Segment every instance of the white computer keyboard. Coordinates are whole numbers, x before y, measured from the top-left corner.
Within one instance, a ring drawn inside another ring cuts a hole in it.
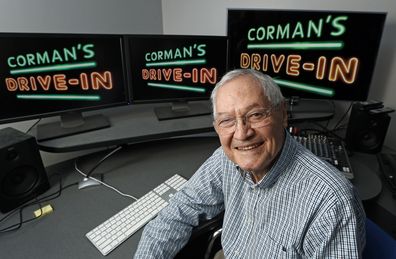
[[[87,233],[86,236],[103,255],[107,255],[114,249],[127,239],[152,219],[165,207],[166,207],[171,196],[181,189],[184,184],[187,180],[176,174],[137,200]]]

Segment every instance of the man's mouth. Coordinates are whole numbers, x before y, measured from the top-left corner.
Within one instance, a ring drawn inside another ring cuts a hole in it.
[[[243,146],[238,146],[234,148],[240,151],[247,151],[252,150],[262,145],[262,142],[258,143],[256,143],[251,145]]]

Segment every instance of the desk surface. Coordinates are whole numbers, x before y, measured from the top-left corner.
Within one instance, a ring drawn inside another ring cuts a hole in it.
[[[172,105],[169,103],[155,103],[151,104],[130,105],[101,110],[100,113],[106,116],[110,120],[111,127],[55,139],[39,142],[38,144],[41,150],[51,152],[66,152],[84,149],[103,147],[128,143],[134,143],[156,139],[214,131],[212,115],[211,114],[180,119],[163,120],[159,121],[155,115],[154,108]],[[322,100],[302,100],[298,105],[288,109],[290,117],[289,122],[309,120],[323,120],[331,118],[334,114],[334,108],[331,102]],[[200,105],[207,108],[210,112],[211,106],[210,101],[197,101],[190,104],[195,105]],[[43,119],[42,123],[55,121],[59,118],[53,118]],[[98,110],[91,112],[87,112],[86,115],[98,114]]]
[[[26,224],[18,231],[0,235],[0,246],[1,256],[6,255],[10,258],[16,259],[35,258],[96,258],[102,258],[100,252],[90,243],[85,234],[132,202],[131,198],[126,198],[103,186],[96,186],[78,191],[77,186],[72,186],[62,192],[61,197],[49,202],[55,208],[53,213],[42,218]],[[118,188],[125,193],[140,197],[177,172],[188,179],[219,145],[217,138],[213,137],[204,138],[171,139],[132,145],[118,152],[99,166],[95,172],[104,174],[105,182]],[[59,190],[57,173],[63,176],[63,186],[83,179],[74,169],[74,159],[49,167],[47,171],[50,176],[51,188],[46,194]],[[141,235],[142,229],[109,254],[106,258],[132,258]],[[87,172],[94,164],[108,152],[108,150],[78,158],[78,166],[83,172]],[[25,210],[25,217],[30,219],[32,212],[38,207],[30,207]],[[16,223],[18,216],[14,215],[11,219]],[[7,222],[8,226],[13,222]],[[0,227],[6,227],[3,223]]]
[[[350,162],[353,170],[355,174],[355,177],[353,181],[354,186],[357,187],[361,199],[365,201],[373,199],[377,197],[381,193],[382,189],[382,185],[381,181],[376,172],[378,170],[376,157],[375,155],[360,153],[354,153],[350,158]]]
[[[180,119],[165,120],[159,121],[155,115],[154,108],[169,105],[171,104],[142,104],[136,105],[123,106],[101,110],[100,113],[108,117],[111,127],[91,131],[80,134],[38,142],[39,148],[44,151],[53,152],[65,152],[116,145],[127,143],[135,143],[177,136],[186,135],[214,131],[212,115],[197,116]],[[198,104],[204,106],[210,111],[210,102],[201,101],[199,102],[193,102],[193,104]],[[60,118],[53,117],[45,120],[39,123],[51,122]],[[98,110],[91,112],[87,112],[86,115],[98,114]],[[35,129],[31,132],[35,134]]]
[[[102,258],[101,254],[88,240],[84,235],[89,231],[131,203],[131,199],[123,197],[103,186],[97,186],[80,190],[75,185],[63,191],[60,197],[43,205],[50,203],[54,209],[53,213],[35,221],[23,225],[21,229],[12,233],[0,234],[0,248],[1,254],[13,259],[38,258]],[[171,176],[176,173],[189,178],[219,145],[217,137],[197,137],[193,138],[177,138],[150,142],[131,145],[121,150],[98,167],[96,173],[104,174],[104,180],[124,192],[140,197]],[[52,188],[46,194],[54,192],[59,189],[58,183],[59,175],[63,177],[63,186],[79,181],[83,178],[74,169],[74,160],[69,160],[49,167],[48,171]],[[139,231],[113,251],[105,258],[131,258],[135,251],[143,230]],[[81,170],[86,172],[101,158],[109,151],[102,151],[97,153],[84,156],[78,159],[78,165]],[[359,188],[369,185],[364,179],[374,180],[364,175],[372,172],[362,170],[363,174],[356,170],[357,180],[355,184]],[[25,218],[30,218],[36,207],[29,207],[24,212]],[[17,222],[18,215],[14,215],[11,220],[7,221],[7,225]],[[365,195],[370,194],[358,190]],[[1,228],[6,226],[2,223]]]

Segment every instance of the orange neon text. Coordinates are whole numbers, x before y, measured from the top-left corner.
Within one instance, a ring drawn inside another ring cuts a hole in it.
[[[161,81],[166,81],[181,82],[184,80],[190,79],[194,83],[200,83],[204,84],[206,83],[215,84],[217,79],[217,68],[193,68],[190,72],[185,71],[181,68],[163,68],[161,69],[142,69],[142,80]]]
[[[255,53],[251,54],[245,53],[241,53],[240,60],[240,68],[251,68],[257,70],[261,70],[265,72],[270,72],[279,73],[283,72],[290,76],[299,76],[302,71],[310,72],[313,71],[316,79],[321,80],[326,79],[330,81],[341,81],[348,84],[351,84],[355,82],[359,66],[359,61],[356,57],[348,58],[343,58],[338,56],[329,58],[323,56],[319,57],[317,61],[311,62],[302,62],[302,56],[295,54],[288,55],[280,54],[279,55],[273,54],[259,54]]]
[[[89,74],[85,73],[81,73],[78,78],[67,78],[65,74],[60,74],[40,76],[21,77],[13,78],[6,78],[5,80],[6,86],[8,91],[12,92],[17,91],[40,91],[42,90],[47,91],[51,90],[60,91],[68,91],[71,87],[75,86],[79,87],[83,90],[90,90],[88,89],[98,90],[102,88],[109,90],[113,88],[112,76],[111,72],[107,71],[103,73],[93,72]]]

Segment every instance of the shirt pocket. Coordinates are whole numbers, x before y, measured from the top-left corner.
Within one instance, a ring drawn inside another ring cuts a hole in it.
[[[280,238],[276,238],[271,236],[265,233],[264,242],[261,247],[264,251],[261,252],[264,252],[262,253],[267,255],[267,258],[276,259],[295,259],[302,258],[299,254],[294,245],[293,244],[289,244],[284,240]]]

